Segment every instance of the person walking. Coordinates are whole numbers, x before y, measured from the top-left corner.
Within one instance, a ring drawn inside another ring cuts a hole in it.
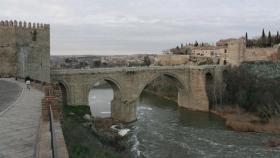
[[[29,88],[29,91],[31,87],[31,83],[30,80],[26,80],[26,85],[28,90]]]

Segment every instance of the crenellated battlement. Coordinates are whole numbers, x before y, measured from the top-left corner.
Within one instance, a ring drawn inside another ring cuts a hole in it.
[[[11,21],[5,20],[6,21],[2,20],[0,22],[0,27],[5,27],[16,28],[31,29],[49,29],[50,27],[50,25],[48,24],[38,23],[34,23],[23,21],[19,21],[19,22],[15,20],[14,21],[10,20]]]
[[[49,82],[50,78],[50,68],[49,64],[50,54],[50,25],[41,23],[33,23],[24,21],[8,20],[0,20],[0,59],[1,63],[0,70],[0,76],[13,77],[22,78],[29,77],[35,80],[43,82]]]

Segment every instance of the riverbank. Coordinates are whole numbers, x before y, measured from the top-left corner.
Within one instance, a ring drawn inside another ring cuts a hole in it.
[[[220,98],[212,101],[212,112],[226,119],[226,126],[234,130],[247,132],[280,133],[280,93],[279,89],[280,79],[280,62],[273,62],[260,61],[256,62],[249,62],[243,63],[238,67],[231,67],[223,72],[223,83],[222,87],[212,87],[208,93],[208,98],[214,98],[213,95],[218,96],[222,94]]]
[[[70,158],[106,158],[119,158],[123,157],[122,153],[117,151],[116,150],[116,149],[109,145],[102,143],[99,139],[93,132],[91,128],[86,124],[89,122],[82,117],[86,114],[91,114],[90,109],[88,106],[82,106],[76,107],[64,106],[63,111],[63,117],[62,126],[65,139]]]
[[[211,112],[225,119],[226,121],[226,126],[231,129],[236,131],[245,132],[260,132],[265,133],[280,134],[280,117],[272,117],[268,122],[264,122],[254,113],[245,112],[239,108],[217,108],[212,110],[211,111]]]

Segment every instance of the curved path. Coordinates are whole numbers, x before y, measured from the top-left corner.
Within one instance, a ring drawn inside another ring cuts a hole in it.
[[[14,89],[10,87],[14,87],[16,83],[22,90],[22,92],[18,94],[17,90],[13,91],[11,90],[10,92],[4,95],[5,103],[1,106],[6,106],[6,109],[0,112],[0,158],[30,158],[34,157],[35,153],[36,140],[38,131],[39,124],[41,113],[41,100],[43,96],[43,93],[37,90],[33,89],[30,90],[26,89],[24,83],[18,82],[11,79],[5,79],[4,82],[1,78],[0,83],[1,87],[5,87],[7,89]],[[1,85],[2,82],[6,85]],[[12,101],[17,98],[14,102]]]
[[[11,79],[0,79],[0,112],[7,108],[8,106],[9,105],[16,100],[19,96],[22,90],[22,89],[17,83],[13,82],[11,82]]]

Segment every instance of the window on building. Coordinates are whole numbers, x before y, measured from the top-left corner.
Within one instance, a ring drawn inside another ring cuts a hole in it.
[[[224,53],[227,53],[227,49],[226,50],[225,48]]]
[[[212,57],[214,55],[214,51],[210,51],[212,52],[210,53]]]

